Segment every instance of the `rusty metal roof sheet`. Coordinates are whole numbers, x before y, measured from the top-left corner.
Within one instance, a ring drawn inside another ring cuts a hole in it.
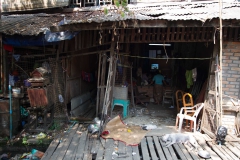
[[[142,20],[156,20],[154,19],[163,20],[173,21],[182,20],[195,20],[204,22],[204,21],[219,17],[219,5],[217,2],[193,3],[173,3],[163,3],[128,5],[130,13],[126,13],[124,17],[109,8],[112,6],[108,6],[109,10],[108,14],[104,14],[104,7],[95,7],[81,8],[78,12],[58,14],[33,14],[11,15],[3,15],[0,21],[0,32],[11,35],[15,34],[26,35],[37,35],[47,30],[52,26],[56,26],[65,18],[64,25],[72,24],[77,23],[86,23],[97,22],[97,23],[109,21],[116,21],[133,19]],[[237,2],[233,3],[223,3],[222,16],[222,20],[229,20],[231,19],[240,20],[240,3]]]

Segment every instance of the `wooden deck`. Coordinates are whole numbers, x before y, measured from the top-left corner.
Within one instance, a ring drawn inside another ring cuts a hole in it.
[[[151,136],[145,136],[145,137],[138,146],[127,146],[122,142],[111,139],[98,139],[97,136],[93,136],[89,135],[86,131],[86,126],[77,124],[70,129],[66,132],[62,134],[59,138],[54,139],[45,153],[42,160],[90,160],[94,159],[101,160],[121,159],[132,160],[180,160],[189,160],[204,159],[199,157],[195,151],[190,151],[186,145],[182,144],[174,144],[168,148],[164,147],[165,143],[161,141],[161,135]],[[195,133],[194,136],[198,142],[199,146],[198,150],[205,150],[209,152],[212,160],[236,160],[240,159],[240,144],[238,141],[226,142],[225,145],[220,146],[214,143],[211,138],[205,134]]]

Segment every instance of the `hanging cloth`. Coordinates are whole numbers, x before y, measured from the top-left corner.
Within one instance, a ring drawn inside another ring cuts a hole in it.
[[[193,69],[192,70],[192,76],[194,83],[196,81],[197,77],[197,69],[195,68]]]
[[[185,76],[186,78],[187,86],[188,90],[193,84],[192,74],[192,70],[186,70]]]

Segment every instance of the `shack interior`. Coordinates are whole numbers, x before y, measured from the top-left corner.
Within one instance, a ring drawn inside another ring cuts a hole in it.
[[[5,45],[5,60],[4,67],[6,71],[4,75],[9,83],[3,83],[2,89],[6,91],[2,94],[3,99],[9,97],[8,85],[11,84],[14,89],[20,89],[21,97],[17,94],[13,93],[13,99],[18,102],[18,111],[26,110],[30,112],[30,116],[21,115],[21,119],[14,120],[15,124],[14,129],[23,128],[26,123],[35,120],[28,131],[37,132],[44,131],[53,124],[53,119],[60,119],[69,120],[72,118],[84,119],[85,115],[93,117],[102,112],[102,106],[104,102],[104,94],[106,86],[104,87],[108,80],[108,73],[109,63],[106,62],[110,56],[110,51],[99,54],[95,51],[89,54],[78,55],[73,56],[67,55],[62,56],[57,52],[58,48],[55,45],[43,47],[14,47]],[[164,89],[170,89],[173,91],[171,95],[173,99],[167,99],[161,107],[172,107],[173,114],[178,113],[175,98],[175,91],[180,90],[193,95],[194,104],[203,102],[204,95],[200,95],[201,88],[205,91],[206,87],[204,84],[208,78],[209,66],[213,50],[213,43],[207,42],[176,42],[172,43],[130,43],[132,44],[123,43],[119,44],[119,50],[117,56],[117,63],[115,77],[115,86],[124,89],[119,91],[116,87],[112,97],[116,96],[125,99],[131,100],[131,106],[139,105],[146,108],[149,103],[154,103],[152,79],[157,70],[161,70],[161,74],[165,77],[165,81],[167,85],[164,85]],[[192,76],[192,69],[196,69],[196,74],[195,81],[192,77],[189,85],[186,78],[186,71],[191,71]],[[139,100],[138,93],[144,93],[144,99]],[[71,43],[60,43],[58,47],[65,46]],[[145,75],[147,77],[147,81],[142,80]],[[103,88],[100,92],[96,88]],[[131,89],[131,80],[134,87]],[[134,92],[137,86],[138,92]]]

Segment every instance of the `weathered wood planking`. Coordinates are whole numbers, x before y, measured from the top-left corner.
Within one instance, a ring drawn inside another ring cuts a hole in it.
[[[101,143],[99,138],[97,137],[93,139],[93,141],[90,153],[93,154],[97,154],[98,150],[100,146],[98,145],[103,145],[99,143]]]
[[[96,160],[101,160],[105,158],[103,158],[104,152],[105,146],[104,148],[105,144],[105,141],[106,143],[105,139],[100,138],[99,143],[100,144],[99,147],[96,157]]]
[[[153,145],[153,141],[152,137],[147,137],[147,142],[151,157],[152,160],[157,160],[158,159],[156,154],[155,149]]]
[[[168,148],[173,160],[178,160],[178,158],[175,152],[174,151],[173,146],[169,146]]]
[[[76,153],[75,160],[78,160],[83,158],[83,156],[85,145],[87,138],[87,131],[86,131],[84,132],[83,132],[80,138],[79,143],[77,147]]]
[[[182,151],[184,155],[185,155],[187,159],[191,159],[192,158],[194,160],[199,160],[199,157],[196,155],[197,154],[192,151],[188,151],[183,144],[179,143],[178,145]]]
[[[49,160],[52,155],[53,154],[55,150],[58,146],[60,143],[60,137],[55,139],[50,143],[50,144],[48,148],[45,152],[43,158],[42,156],[42,160]]]
[[[58,155],[61,153],[64,155],[61,157],[64,157],[65,153],[63,153],[65,149],[65,147],[69,147],[67,146],[65,146],[65,141],[69,140],[68,139],[68,133],[64,133],[63,132],[62,137],[59,141],[60,142],[58,146],[52,155],[50,159],[58,159]]]
[[[132,151],[133,153],[132,147],[130,146],[126,146],[126,150],[128,157],[124,158],[127,160],[132,160],[133,158]]]
[[[158,156],[160,159],[161,160],[166,160],[165,155],[164,157],[164,153],[162,149],[162,146],[160,145],[158,137],[154,136],[153,138],[156,149]]]
[[[159,138],[159,143],[160,141],[161,146],[163,146],[163,150],[165,154],[167,160],[172,160],[173,159],[167,147],[165,147],[165,145],[163,141]]]
[[[181,159],[187,159],[185,155],[180,148],[177,143],[175,144],[173,144],[174,149],[175,147],[176,152],[180,158]],[[188,158],[191,159],[191,157]]]
[[[226,153],[233,159],[236,160],[234,159],[238,159],[237,156],[232,153],[231,150],[230,150],[224,145],[222,146],[221,146]]]
[[[132,146],[132,148],[133,160],[139,160],[140,158],[140,156],[138,146]]]
[[[213,160],[214,159],[215,160],[216,159],[217,160],[221,160],[221,158],[219,158],[219,156],[207,145],[205,139],[201,136],[200,132],[199,134],[195,135],[194,136],[200,146],[205,150],[209,152]]]
[[[150,160],[150,155],[149,155],[146,141],[146,138],[143,138],[141,142],[141,146],[142,156],[143,160]]]
[[[240,158],[240,150],[236,147],[235,147],[231,144],[227,142],[225,142],[225,144],[231,151],[232,152],[239,158]]]
[[[72,140],[71,144],[70,144],[68,149],[64,157],[64,158],[68,159],[66,158],[71,159],[75,159],[76,152],[77,150],[77,146],[78,146],[81,135],[81,131],[82,125],[79,125],[79,126]]]
[[[220,146],[216,144],[214,144],[214,147],[217,147],[227,158],[231,160],[231,159],[236,160],[234,159],[238,159],[231,151],[224,146],[225,145]],[[206,139],[204,140],[209,139],[211,138],[207,135],[205,134],[201,135]]]
[[[205,150],[210,153],[212,158],[217,160],[221,160],[221,158],[219,158],[219,156],[209,147],[208,146],[205,141],[206,140],[199,135],[201,134],[197,135],[194,135],[195,138],[200,146]]]
[[[120,158],[118,157],[116,155],[116,159],[125,159],[125,155],[126,157],[127,155],[126,146],[123,142],[119,141],[118,144],[117,150],[116,151],[119,156],[120,156]],[[124,158],[121,158],[121,155],[122,156],[124,156]]]
[[[221,149],[216,145],[213,144],[213,142],[207,141],[206,143],[211,147],[213,151],[219,155],[222,159],[227,160],[229,159],[229,156],[225,153],[223,153]],[[205,139],[207,138],[205,136],[201,136]]]
[[[66,153],[69,147],[71,142],[72,142],[73,136],[76,132],[77,128],[78,130],[79,124],[75,124],[71,130],[69,130],[69,135],[68,133],[64,133],[67,135],[65,137],[61,143],[62,144],[63,144],[61,149],[58,153],[56,160],[62,160]]]
[[[115,141],[112,139],[99,139],[94,135],[88,135],[85,128],[77,125],[73,127],[70,131],[62,137],[62,142],[58,145],[57,143],[54,148],[54,146],[50,146],[46,152],[47,154],[42,158],[47,159],[61,159],[65,160],[72,159],[77,159],[90,160],[94,159],[101,160],[105,159],[107,160],[113,158],[119,160],[172,160],[172,159],[176,160],[181,159],[192,160],[203,159],[196,154],[199,153],[194,150],[190,150],[190,146],[181,144],[182,143],[174,144],[167,148],[162,140],[160,136],[147,136],[143,138],[139,146],[128,146],[123,142],[119,141]],[[209,152],[211,156],[210,160],[216,160],[227,159],[225,160],[239,159],[240,155],[240,144],[236,142],[226,142],[226,145],[219,146],[212,142],[210,138],[206,135],[198,133],[197,134],[193,134],[199,144],[198,151],[205,150]],[[79,134],[80,130],[84,133]],[[51,143],[54,144],[55,140]]]
[[[114,150],[115,146],[114,145],[114,140],[112,139],[106,139],[105,148],[105,152],[104,159],[108,160],[109,158],[109,160],[112,159],[112,154]]]

